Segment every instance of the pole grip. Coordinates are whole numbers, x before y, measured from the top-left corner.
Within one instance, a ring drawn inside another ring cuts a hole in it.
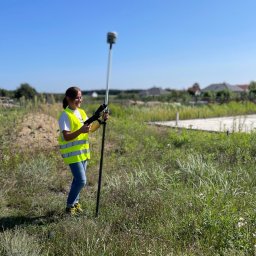
[[[107,105],[103,104],[96,110],[96,111],[93,116],[92,116],[83,123],[87,125],[88,125],[90,124],[99,118],[102,111],[104,111],[107,107]]]

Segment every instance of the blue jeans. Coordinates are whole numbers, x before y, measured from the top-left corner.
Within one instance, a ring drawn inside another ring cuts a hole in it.
[[[87,162],[85,159],[85,161],[74,163],[73,163],[69,165],[72,173],[73,175],[73,179],[70,190],[67,200],[67,207],[73,207],[76,202],[77,204],[79,200],[79,196],[80,192],[85,185],[86,183],[86,176]]]

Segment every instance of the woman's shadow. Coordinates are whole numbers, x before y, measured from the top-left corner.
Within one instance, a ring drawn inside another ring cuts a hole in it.
[[[48,212],[46,215],[42,216],[33,216],[35,217],[27,216],[16,216],[0,217],[0,232],[2,232],[6,230],[10,230],[20,226],[35,225],[39,226],[42,225],[48,224],[59,220],[61,216],[60,214],[53,212]]]

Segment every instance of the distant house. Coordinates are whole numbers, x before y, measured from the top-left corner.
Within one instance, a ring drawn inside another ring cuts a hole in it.
[[[98,93],[96,92],[92,92],[91,97],[93,98],[97,98],[98,97]]]
[[[245,92],[247,92],[245,93],[249,92],[249,85],[248,84],[245,84],[241,85],[235,85],[240,88]]]
[[[202,88],[202,92],[206,92],[210,91],[215,92],[227,90],[235,93],[241,93],[245,91],[241,88],[237,86],[228,84],[229,83],[220,83],[218,84],[212,84],[203,89]]]
[[[145,90],[140,91],[139,95],[142,96],[158,96],[163,95],[169,92],[167,92],[167,91],[159,87],[152,87],[152,88]]]

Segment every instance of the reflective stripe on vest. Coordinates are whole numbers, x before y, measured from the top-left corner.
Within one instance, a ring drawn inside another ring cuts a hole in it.
[[[87,144],[88,142],[88,140],[78,140],[80,141],[76,141],[70,142],[68,143],[63,145],[59,145],[60,150],[61,149],[65,149],[76,145]]]
[[[84,154],[86,154],[90,152],[89,149],[84,149],[86,150],[80,150],[64,154],[61,155],[63,156],[61,157],[66,158],[79,155]]]

